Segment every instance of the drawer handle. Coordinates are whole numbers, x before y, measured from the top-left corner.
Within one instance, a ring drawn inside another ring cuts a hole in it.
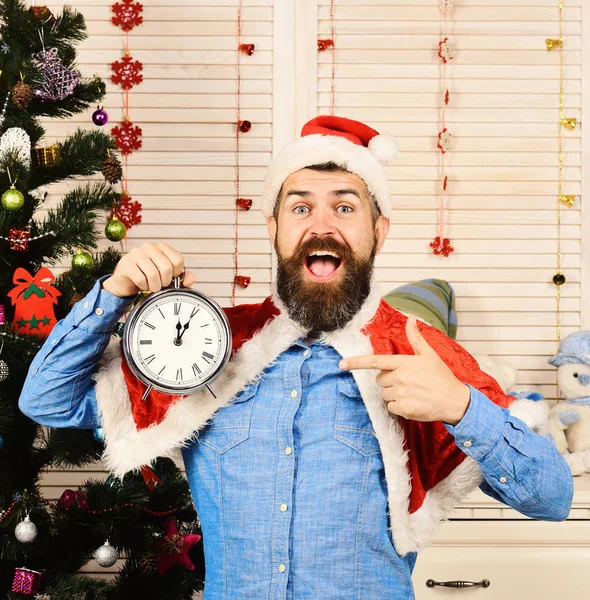
[[[426,585],[431,588],[437,586],[455,588],[477,587],[481,587],[486,588],[490,586],[490,581],[486,579],[479,582],[461,581],[460,580],[456,581],[438,582],[432,579],[426,580]]]

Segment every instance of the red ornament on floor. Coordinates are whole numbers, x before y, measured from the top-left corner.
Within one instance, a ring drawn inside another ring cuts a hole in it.
[[[439,235],[430,243],[430,247],[433,248],[433,253],[436,255],[443,255],[447,258],[454,250],[453,245],[452,247],[449,238],[443,238],[442,243]]]
[[[135,150],[141,149],[142,143],[141,137],[142,135],[142,130],[139,126],[134,126],[130,120],[125,120],[120,126],[116,126],[111,129],[111,134],[115,139],[116,146],[126,157]]]
[[[54,274],[46,267],[42,267],[34,276],[20,266],[13,275],[13,283],[17,286],[8,292],[8,296],[16,307],[13,322],[13,328],[21,334],[35,334],[41,337],[46,337],[50,332],[57,322],[54,312],[54,307],[61,292],[51,285],[55,280]]]
[[[175,519],[170,517],[166,520],[164,528],[164,537],[156,542],[155,549],[160,556],[158,571],[161,576],[165,575],[169,571],[176,566],[181,566],[188,570],[194,570],[194,565],[187,553],[194,547],[202,537],[197,534],[179,535]]]
[[[141,24],[143,21],[141,14],[143,10],[143,5],[138,2],[133,2],[133,0],[122,0],[122,2],[115,3],[112,7],[112,11],[114,15],[112,18],[112,22],[115,26],[119,26],[124,31],[130,31],[134,27]]]
[[[116,61],[111,64],[111,68],[114,74],[110,77],[112,82],[119,85],[125,90],[129,90],[135,85],[141,83],[143,80],[143,76],[140,72],[143,68],[143,64],[139,61],[134,61],[130,54],[122,57],[121,61]]]

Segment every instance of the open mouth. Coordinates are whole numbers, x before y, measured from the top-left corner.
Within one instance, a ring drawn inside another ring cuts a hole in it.
[[[304,264],[311,279],[320,282],[325,282],[333,279],[336,275],[342,263],[340,256],[335,253],[326,251],[314,251],[304,259]]]

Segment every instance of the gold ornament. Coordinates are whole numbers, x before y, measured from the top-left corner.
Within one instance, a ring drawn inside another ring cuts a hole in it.
[[[577,120],[576,118],[565,118],[565,117],[561,119],[561,124],[565,127],[570,130],[574,130],[576,126]]]
[[[20,191],[16,189],[14,183],[13,183],[9,189],[4,192],[1,198],[1,203],[4,208],[9,211],[15,211],[21,209],[24,205],[24,196]]]
[[[126,228],[124,224],[115,216],[108,222],[105,228],[105,236],[111,241],[117,242],[123,240],[126,234]]]
[[[548,51],[552,51],[556,48],[563,48],[563,41],[560,39],[552,39],[548,38],[547,40],[546,38],[546,46]]]
[[[61,158],[61,146],[57,143],[47,147],[35,148],[32,154],[33,163],[37,166],[49,167],[57,164]]]
[[[91,254],[81,249],[78,249],[72,258],[72,268],[85,270],[90,271],[94,268],[94,260]]]
[[[558,196],[559,203],[560,202],[568,207],[572,207],[575,201],[575,195],[564,195],[562,194]]]

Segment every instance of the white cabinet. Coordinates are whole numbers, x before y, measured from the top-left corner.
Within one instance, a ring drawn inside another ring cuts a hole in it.
[[[471,518],[450,521],[443,524],[430,545],[420,553],[413,576],[417,600],[430,600],[460,598],[464,599],[511,600],[533,599],[538,600],[582,600],[590,597],[590,584],[588,578],[590,571],[590,477],[575,478],[576,490],[571,514],[567,521],[558,523],[535,521],[510,510],[479,492],[467,498],[457,510],[458,515],[472,514]],[[427,586],[428,579],[440,582],[454,581],[489,582],[489,587],[452,588]],[[499,518],[483,519],[480,514],[492,515],[494,510]]]

